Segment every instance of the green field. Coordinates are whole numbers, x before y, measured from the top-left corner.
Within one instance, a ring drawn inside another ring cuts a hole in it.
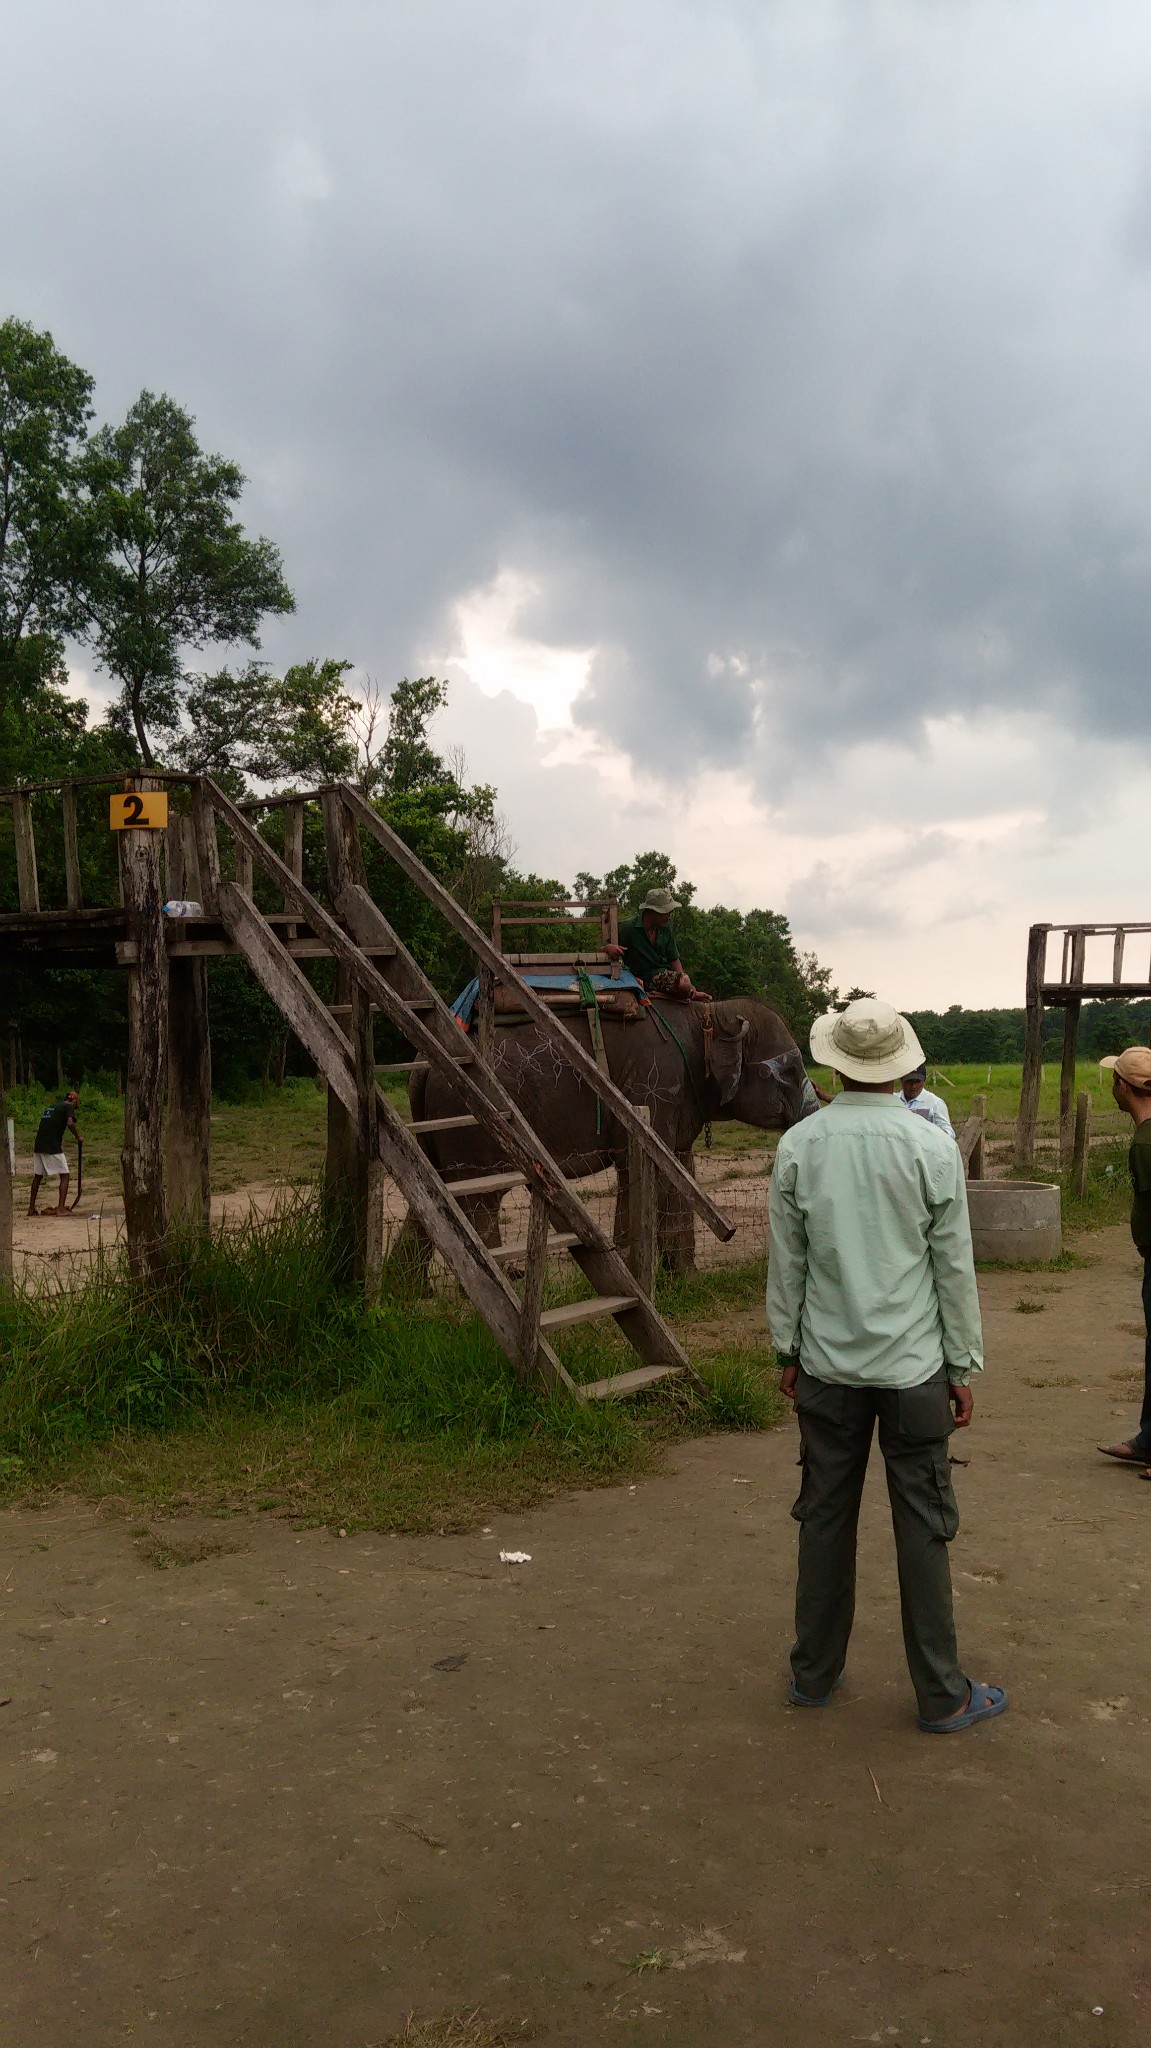
[[[313,1081],[294,1079],[277,1088],[253,1089],[250,1099],[240,1103],[215,1101],[212,1112],[213,1186],[222,1195],[252,1184],[276,1182],[299,1186],[315,1179],[323,1162],[327,1097]],[[958,1065],[929,1069],[928,1085],[945,1100],[957,1129],[968,1116],[974,1096],[984,1094],[992,1140],[1007,1140],[1013,1132],[1021,1084],[1021,1067],[1017,1065]],[[85,1143],[85,1182],[107,1194],[117,1189],[123,1126],[122,1104],[115,1095],[91,1088],[83,1090],[79,1122]],[[1127,1126],[1111,1097],[1110,1078],[1093,1063],[1078,1064],[1075,1090],[1092,1096],[1092,1127],[1095,1140],[1119,1139]],[[18,1160],[28,1161],[36,1122],[48,1096],[41,1089],[15,1089],[9,1094],[9,1115],[15,1119]],[[775,1136],[739,1123],[717,1122],[713,1127],[713,1151],[739,1154],[774,1147]],[[1048,1062],[1041,1090],[1039,1125],[1040,1154],[1054,1142],[1059,1100],[1059,1068]],[[406,1087],[401,1079],[390,1079],[387,1091],[403,1115],[408,1115]],[[811,1069],[820,1086],[830,1093],[834,1082],[827,1070]]]

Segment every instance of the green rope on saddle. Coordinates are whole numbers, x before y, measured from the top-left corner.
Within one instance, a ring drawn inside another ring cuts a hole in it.
[[[598,1063],[603,1059],[604,1052],[598,1003],[594,985],[583,966],[577,964],[576,971],[580,1005],[588,1014],[589,1032]],[[602,1100],[597,1091],[596,1100],[596,1136],[600,1136],[602,1132]]]
[[[648,1010],[658,1029],[662,1029],[673,1041],[680,1053],[689,1085],[704,1122],[703,1135],[706,1149],[710,1149],[712,1144],[712,1124],[695,1082],[687,1053],[677,1034],[666,1018],[659,1013],[649,999]]]

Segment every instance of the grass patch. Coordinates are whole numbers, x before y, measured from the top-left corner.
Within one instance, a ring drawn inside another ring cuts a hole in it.
[[[488,2019],[478,2009],[470,2013],[431,2020],[418,2020],[412,2014],[402,2034],[390,2036],[385,2041],[375,2044],[373,2048],[513,2048],[536,2037],[537,2030],[526,2020],[508,2025],[499,2025]]]
[[[242,1543],[221,1539],[191,1539],[171,1537],[146,1529],[137,1543],[137,1554],[141,1560],[161,1570],[192,1565],[217,1556],[237,1554],[248,1546]]]
[[[766,1258],[725,1265],[714,1269],[673,1276],[662,1273],[657,1278],[655,1301],[663,1313],[674,1320],[695,1320],[727,1310],[763,1306],[766,1287]]]
[[[1045,1312],[1046,1304],[1027,1297],[1021,1297],[1015,1304],[1015,1312],[1031,1315]]]
[[[228,1231],[176,1240],[162,1282],[139,1290],[113,1255],[99,1255],[82,1285],[0,1296],[0,1500],[37,1499],[65,1487],[90,1498],[159,1515],[197,1508],[220,1516],[272,1510],[302,1521],[411,1531],[468,1528],[493,1509],[523,1510],[559,1488],[598,1486],[659,1467],[669,1442],[710,1429],[760,1429],[779,1419],[767,1348],[720,1351],[702,1362],[703,1391],[677,1381],[633,1401],[578,1404],[521,1381],[471,1309],[449,1298],[413,1299],[398,1280],[379,1307],[367,1312],[340,1282],[320,1213],[302,1199]],[[556,1345],[576,1381],[601,1379],[634,1363],[634,1355],[611,1323],[580,1325]],[[731,1299],[739,1281],[710,1274],[705,1292]],[[167,1551],[150,1557],[161,1568],[191,1560]]]

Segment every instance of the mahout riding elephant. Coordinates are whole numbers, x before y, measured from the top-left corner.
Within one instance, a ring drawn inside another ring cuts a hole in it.
[[[818,1106],[798,1046],[780,1015],[760,998],[746,997],[708,1003],[651,1002],[630,1023],[603,1015],[599,1031],[611,1078],[631,1102],[649,1108],[653,1127],[691,1172],[693,1143],[708,1122],[737,1119],[764,1129],[785,1129]],[[624,1242],[627,1231],[627,1137],[595,1092],[564,1059],[561,1045],[534,1022],[499,1024],[495,1034],[494,1069],[565,1175],[573,1178],[617,1167],[616,1241]],[[480,1128],[423,1135],[421,1144],[447,1181],[496,1171],[503,1162],[496,1141]],[[675,1271],[694,1265],[694,1217],[686,1199],[667,1191],[661,1204],[660,1241],[663,1258]],[[414,1121],[458,1115],[463,1105],[448,1079],[427,1070],[412,1076],[409,1093]],[[467,1199],[466,1208],[485,1243],[499,1243],[499,1194]],[[564,1025],[593,1053],[588,1019],[583,1015]]]

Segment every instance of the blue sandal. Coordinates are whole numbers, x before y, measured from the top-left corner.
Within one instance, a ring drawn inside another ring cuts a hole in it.
[[[788,1697],[790,1704],[802,1707],[825,1707],[831,1704],[834,1692],[842,1687],[844,1676],[842,1671],[833,1686],[832,1692],[820,1697],[803,1695],[798,1689],[794,1680],[790,1681]]]
[[[980,1721],[995,1717],[1005,1711],[1008,1703],[1006,1692],[999,1687],[983,1685],[975,1681],[969,1681],[969,1700],[967,1710],[963,1713],[940,1720],[929,1720],[919,1715],[919,1726],[923,1731],[942,1734],[964,1731]]]

